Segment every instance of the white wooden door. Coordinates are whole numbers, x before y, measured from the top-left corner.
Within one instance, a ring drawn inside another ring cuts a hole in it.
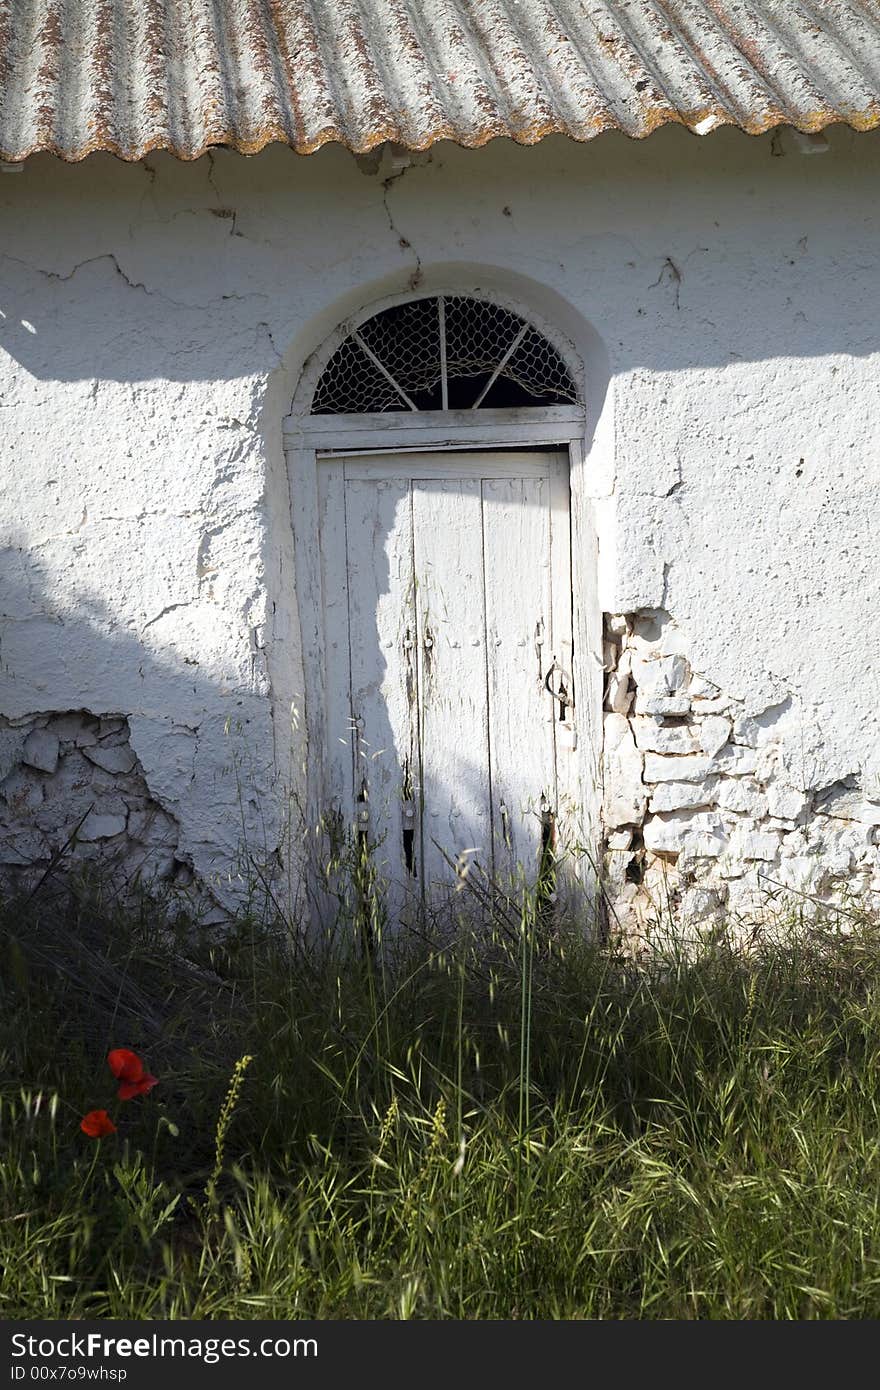
[[[319,463],[319,500],[325,642],[326,798],[366,839],[385,890],[390,921],[405,919],[425,901],[437,905],[459,882],[454,865],[473,861],[476,871],[505,887],[522,872],[533,881],[550,839],[561,799],[573,783],[573,659],[568,464],[563,452],[414,453],[324,458]]]

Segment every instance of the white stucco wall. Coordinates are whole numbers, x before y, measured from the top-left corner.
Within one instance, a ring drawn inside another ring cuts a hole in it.
[[[0,770],[18,778],[18,814],[33,818],[35,794],[21,771],[22,741],[38,715],[75,711],[125,719],[139,785],[129,792],[173,822],[174,856],[227,895],[240,869],[242,839],[259,858],[276,850],[302,751],[289,728],[303,685],[281,428],[304,360],[354,307],[438,277],[504,287],[557,323],[587,354],[592,423],[601,415],[593,476],[600,520],[600,607],[609,614],[662,609],[680,632],[691,668],[726,694],[740,716],[761,715],[805,786],[879,795],[880,507],[875,436],[880,410],[879,138],[832,129],[827,153],[806,158],[787,135],[754,139],[723,129],[702,140],[668,128],[637,144],[609,134],[582,148],[555,137],[530,150],[499,141],[479,152],[440,146],[398,175],[387,165],[372,175],[335,146],[305,160],[277,147],[250,160],[221,151],[190,166],[160,155],[132,167],[100,155],[74,167],[40,156],[0,182],[0,400],[3,425],[0,525]],[[852,812],[858,826],[866,887],[876,835],[869,810]],[[120,800],[112,776],[96,795]],[[14,809],[11,792],[4,815],[8,844]],[[123,742],[126,731],[109,722],[106,737]]]

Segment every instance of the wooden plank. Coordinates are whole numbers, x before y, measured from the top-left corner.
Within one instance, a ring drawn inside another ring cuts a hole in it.
[[[593,501],[588,495],[585,480],[587,463],[581,444],[575,441],[570,447],[572,564],[573,618],[575,642],[576,722],[578,741],[575,765],[577,782],[575,830],[580,844],[587,848],[590,859],[578,869],[580,882],[590,895],[597,892],[595,872],[601,831],[600,811],[602,795],[601,756],[603,741],[603,706],[604,683],[602,614],[597,595],[598,565],[598,532]]]
[[[556,889],[559,898],[570,896],[571,866],[571,848],[580,842],[578,812],[580,790],[578,781],[577,730],[578,672],[572,625],[573,607],[570,487],[568,459],[558,454],[552,464],[550,482],[550,538],[552,601],[552,622],[551,629],[552,657],[556,667],[552,682],[553,690],[565,689],[571,701],[565,711],[554,698],[553,725],[557,779],[557,793],[554,807],[555,827],[555,856],[565,867],[557,874]]]
[[[344,469],[339,463],[321,464],[318,475],[322,597],[324,633],[324,697],[326,752],[325,812],[339,814],[346,829],[354,820],[353,790],[354,749],[350,681],[350,642]]]
[[[524,871],[529,881],[534,881],[541,849],[541,795],[553,806],[556,795],[552,701],[543,687],[551,645],[550,482],[545,461],[544,476],[483,480],[482,488],[488,667],[490,759],[495,876],[503,888],[515,884]]]
[[[408,902],[420,893],[418,857],[407,858],[404,830],[413,829],[403,815],[403,803],[413,799],[419,779],[418,718],[415,673],[415,617],[413,571],[412,511],[409,481],[402,479],[370,481],[346,479],[345,493],[351,668],[351,711],[356,724],[353,798],[358,811],[366,807],[369,814],[369,840],[376,870],[387,886],[385,896],[390,925],[396,926],[406,914]]]
[[[501,478],[548,477],[550,453],[507,450],[494,453],[464,451],[426,452],[371,455],[334,455],[330,457],[345,460],[346,477],[370,479],[394,477],[435,479],[472,477],[479,478],[496,477]]]
[[[325,771],[328,758],[325,699],[325,632],[322,599],[318,483],[314,452],[303,448],[289,455],[295,546],[295,582],[303,656],[306,792],[303,854],[306,886],[315,926],[327,923],[333,916],[336,901],[325,892],[321,867],[326,860],[327,843],[320,829],[326,804]]]
[[[299,432],[313,435],[388,428],[397,431],[444,429],[471,429],[516,426],[573,424],[584,424],[585,410],[579,405],[493,408],[479,410],[476,422],[473,410],[388,411],[375,414],[353,413],[330,415],[290,415],[283,420],[284,432]]]
[[[572,620],[573,603],[569,471],[565,456],[556,456],[552,464],[550,480],[550,546],[552,598],[551,650],[557,669],[552,685],[554,689],[566,688],[572,700],[563,720],[560,705],[556,700],[553,723],[560,799],[570,798],[576,791],[571,769],[577,764],[574,758],[577,741],[575,720],[576,696],[576,680]]]
[[[548,408],[437,412],[387,412],[379,415],[291,416],[285,421],[284,436],[285,448],[310,447],[320,451],[359,449],[413,449],[521,446],[525,444],[565,444],[584,433],[584,413],[581,407],[561,406]]]
[[[420,480],[413,482],[413,514],[419,650],[419,684],[423,779],[422,841],[426,899],[435,904],[448,895],[457,882],[444,856],[473,858],[492,872],[492,834],[489,783],[488,711],[482,549],[481,486],[479,478]]]

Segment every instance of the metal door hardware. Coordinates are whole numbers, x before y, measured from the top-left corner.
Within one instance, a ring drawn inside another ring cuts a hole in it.
[[[564,711],[574,711],[574,702],[572,694],[573,684],[571,675],[563,669],[555,659],[547,672],[544,682],[545,688],[550,695],[558,701]],[[551,683],[555,672],[559,675],[559,689],[553,689]]]

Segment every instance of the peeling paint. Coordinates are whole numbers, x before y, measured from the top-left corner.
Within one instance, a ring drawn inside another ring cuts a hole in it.
[[[119,889],[178,887],[192,882],[192,865],[181,846],[180,828],[175,816],[151,793],[142,766],[131,746],[128,720],[122,715],[96,715],[82,709],[24,716],[16,719],[0,718],[0,879],[17,886],[32,886],[52,874],[59,878],[73,867],[90,864]]]
[[[608,833],[633,840],[627,867],[646,876],[649,852],[670,873],[669,852],[638,845],[650,816],[664,838],[676,835],[701,774],[718,796],[702,812],[754,820],[753,833],[797,804],[757,776],[744,722],[726,750],[712,747],[728,699],[761,730],[775,710],[796,791],[820,792],[854,777],[865,800],[875,801],[868,765],[879,744],[875,671],[878,504],[873,434],[877,413],[877,138],[832,137],[829,160],[771,159],[768,143],[723,136],[709,148],[671,130],[651,146],[612,140],[584,150],[562,140],[530,152],[501,142],[478,158],[450,146],[393,183],[386,211],[382,175],[367,179],[342,151],[299,163],[279,149],[248,162],[218,151],[210,171],[159,158],[148,172],[107,159],[94,162],[84,198],[81,171],[44,158],[35,177],[1,180],[5,257],[0,260],[0,412],[5,430],[0,568],[0,711],[11,720],[79,709],[124,717],[150,795],[173,814],[193,873],[230,897],[247,893],[250,855],[295,857],[303,841],[294,818],[304,792],[305,676],[317,636],[300,628],[290,513],[305,502],[289,485],[281,431],[308,358],[317,380],[334,332],[408,293],[417,249],[424,278],[418,294],[483,293],[555,329],[585,362],[584,490],[595,504],[601,608],[614,614],[664,606],[687,638],[683,659],[719,688],[702,706],[708,746],[689,752],[626,745],[620,757],[694,759],[665,806],[645,807]],[[836,840],[844,818],[818,812],[831,866],[845,861]],[[807,840],[792,857],[815,862],[818,843]],[[595,599],[586,578],[575,599]],[[857,857],[845,872],[863,880]]]
[[[663,609],[605,616],[606,665],[604,783],[605,860],[610,910],[616,927],[626,938],[639,939],[667,930],[671,918],[683,929],[747,928],[763,922],[770,899],[810,916],[865,902],[880,890],[880,789],[863,784],[858,772],[829,785],[811,784],[798,755],[798,724],[789,697],[753,714],[688,662],[686,636]]]

